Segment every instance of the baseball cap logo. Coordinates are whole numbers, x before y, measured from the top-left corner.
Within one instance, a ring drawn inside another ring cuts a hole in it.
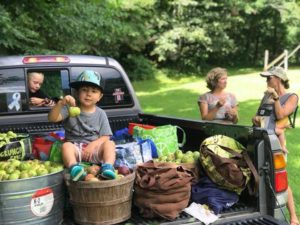
[[[81,77],[81,81],[85,81],[89,79],[88,78],[87,79],[86,74],[85,74]]]

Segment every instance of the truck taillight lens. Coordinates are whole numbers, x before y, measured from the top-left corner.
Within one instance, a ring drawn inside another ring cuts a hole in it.
[[[282,171],[275,172],[275,191],[277,192],[281,192],[287,190],[288,186],[288,183],[287,174],[286,170]]]
[[[274,165],[275,169],[277,170],[284,169],[286,166],[286,161],[284,156],[283,153],[279,152],[281,153],[276,153],[273,155]]]
[[[27,56],[23,58],[23,63],[26,64],[43,63],[66,63],[70,62],[70,59],[66,56]]]

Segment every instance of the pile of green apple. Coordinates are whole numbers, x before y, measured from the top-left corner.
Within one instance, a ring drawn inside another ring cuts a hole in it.
[[[198,161],[199,159],[200,154],[199,151],[189,151],[185,152],[185,153],[180,150],[176,150],[175,153],[171,153],[167,155],[158,157],[159,158],[154,159],[154,161],[159,162],[173,162],[178,164],[183,163],[194,163]]]
[[[0,133],[0,148],[5,145],[10,143],[11,141],[11,139],[13,139],[17,137],[17,134],[12,131],[8,131],[7,133]]]
[[[58,172],[63,170],[63,166],[64,165],[49,161],[41,161],[36,159],[32,160],[22,161],[15,159],[8,159],[10,160],[0,162],[0,181],[11,180],[15,180],[35,177],[49,174]]]

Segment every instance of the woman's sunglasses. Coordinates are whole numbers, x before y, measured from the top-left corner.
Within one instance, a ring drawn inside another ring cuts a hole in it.
[[[267,79],[267,81],[269,81],[273,78],[275,77],[271,75],[272,76],[268,76]]]

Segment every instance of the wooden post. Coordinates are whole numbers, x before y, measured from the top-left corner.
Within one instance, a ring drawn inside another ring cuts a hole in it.
[[[288,55],[287,59],[288,57],[288,59],[292,56],[300,49],[300,45],[299,45],[289,54]],[[284,60],[277,66],[282,66],[283,65],[285,61]]]
[[[269,51],[267,50],[265,50],[264,63],[264,69],[262,70],[266,71],[268,66],[269,55]]]
[[[273,66],[275,66],[275,64],[279,62],[281,60],[283,60],[284,62],[285,52],[284,52],[280,55],[269,64],[267,65],[266,70],[267,70]]]

